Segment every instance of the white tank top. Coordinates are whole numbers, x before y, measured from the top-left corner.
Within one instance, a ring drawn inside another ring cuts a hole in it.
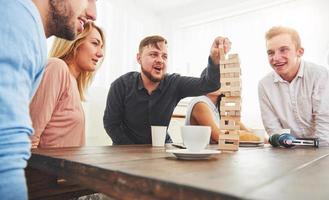
[[[191,125],[190,121],[192,110],[195,104],[201,102],[202,102],[206,103],[211,111],[212,115],[213,118],[217,126],[220,127],[220,117],[218,109],[215,105],[207,96],[203,95],[204,96],[199,96],[192,99],[189,104],[187,108],[187,111],[185,121],[185,125]]]

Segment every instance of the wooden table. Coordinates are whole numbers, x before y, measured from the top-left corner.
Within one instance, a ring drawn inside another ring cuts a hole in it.
[[[318,149],[312,148],[299,148],[291,149],[266,147],[262,148],[241,148],[236,152],[223,152],[204,160],[178,160],[172,154],[166,153],[164,148],[157,148],[148,145],[134,146],[118,146],[48,149],[33,149],[27,172],[27,177],[31,199],[47,194],[54,194],[51,189],[42,189],[40,181],[47,178],[40,178],[42,173],[46,177],[56,176],[80,185],[60,184],[68,182],[57,181],[52,189],[70,187],[73,192],[77,188],[86,193],[96,191],[106,194],[117,199],[242,199],[329,199],[329,148],[323,147]],[[39,182],[33,181],[39,176]],[[168,145],[166,149],[174,148]],[[215,149],[218,146],[210,146]],[[35,172],[29,174],[29,170]]]

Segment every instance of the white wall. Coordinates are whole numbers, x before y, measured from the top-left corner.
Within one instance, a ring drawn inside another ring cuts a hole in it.
[[[329,65],[329,28],[328,24],[329,18],[329,1],[325,0],[237,0],[225,1],[215,0],[193,1],[193,5],[161,12],[152,12],[152,8],[143,5],[137,0],[97,0],[98,14],[97,24],[104,28],[106,35],[106,55],[103,65],[99,70],[89,91],[88,101],[84,104],[87,126],[87,145],[102,145],[111,143],[103,128],[103,123],[102,119],[109,86],[111,82],[121,75],[129,71],[140,70],[135,58],[140,40],[148,35],[159,34],[165,36],[169,42],[169,62],[168,73],[177,72],[185,75],[198,76],[206,65],[210,47],[215,36],[224,35],[230,38],[233,44],[231,52],[239,53],[241,60],[243,88],[242,95],[243,99],[242,112],[242,119],[246,125],[252,128],[262,128],[258,103],[257,84],[261,77],[272,70],[266,59],[264,33],[273,25],[284,25],[293,27],[299,31],[305,51],[304,58],[323,65]],[[172,124],[180,125],[176,121]]]
[[[232,51],[239,54],[242,62],[241,66],[242,70],[242,96],[243,100],[242,105],[242,121],[248,126],[252,128],[262,128],[262,125],[258,103],[257,85],[259,80],[268,73],[271,69],[267,61],[265,45],[264,34],[269,28],[275,25],[281,25],[290,26],[298,30],[302,39],[302,44],[305,48],[305,52],[304,59],[310,60],[319,64],[328,65],[329,37],[329,28],[328,24],[329,18],[329,2],[325,0],[318,0],[314,1],[310,0],[287,0],[283,1],[264,1],[262,4],[252,5],[256,1],[250,1],[250,4],[246,3],[232,6],[233,7],[222,8],[218,5],[212,5],[216,10],[211,10],[206,13],[199,13],[194,16],[181,17],[174,26],[172,34],[172,49],[171,56],[174,71],[184,74],[198,76],[205,66],[211,43],[215,36],[220,35],[224,35],[230,38],[232,42]]]
[[[117,1],[99,0],[97,3],[98,18],[96,23],[104,29],[106,36],[106,49],[104,62],[101,67],[97,72],[95,79],[88,92],[88,100],[84,103],[84,107],[86,119],[86,125],[87,145],[104,145],[111,144],[111,140],[107,135],[103,127],[103,115],[105,107],[108,90],[112,81],[121,75],[134,70],[139,72],[139,67],[136,61],[136,54],[138,50],[138,46],[141,39],[148,35],[159,34],[160,27],[158,18],[150,12],[146,12],[143,8],[134,1],[124,0]]]

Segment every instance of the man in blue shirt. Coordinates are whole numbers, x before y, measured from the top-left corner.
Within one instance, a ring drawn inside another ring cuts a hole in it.
[[[1,199],[12,199],[14,200],[27,199],[27,191],[24,173],[24,169],[30,156],[30,137],[33,132],[28,108],[31,99],[42,77],[47,58],[46,39],[53,35],[71,40],[83,29],[83,24],[89,19],[94,20],[96,15],[95,6],[95,0],[73,0],[69,1],[55,0],[0,0],[0,11],[1,15],[0,20],[0,95],[0,195]]]

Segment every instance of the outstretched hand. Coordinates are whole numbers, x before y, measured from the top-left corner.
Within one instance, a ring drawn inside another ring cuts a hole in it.
[[[221,57],[225,56],[225,55],[231,48],[231,43],[229,39],[225,37],[219,36],[220,37],[216,37],[212,45],[210,52],[210,56],[214,64],[218,65]]]

